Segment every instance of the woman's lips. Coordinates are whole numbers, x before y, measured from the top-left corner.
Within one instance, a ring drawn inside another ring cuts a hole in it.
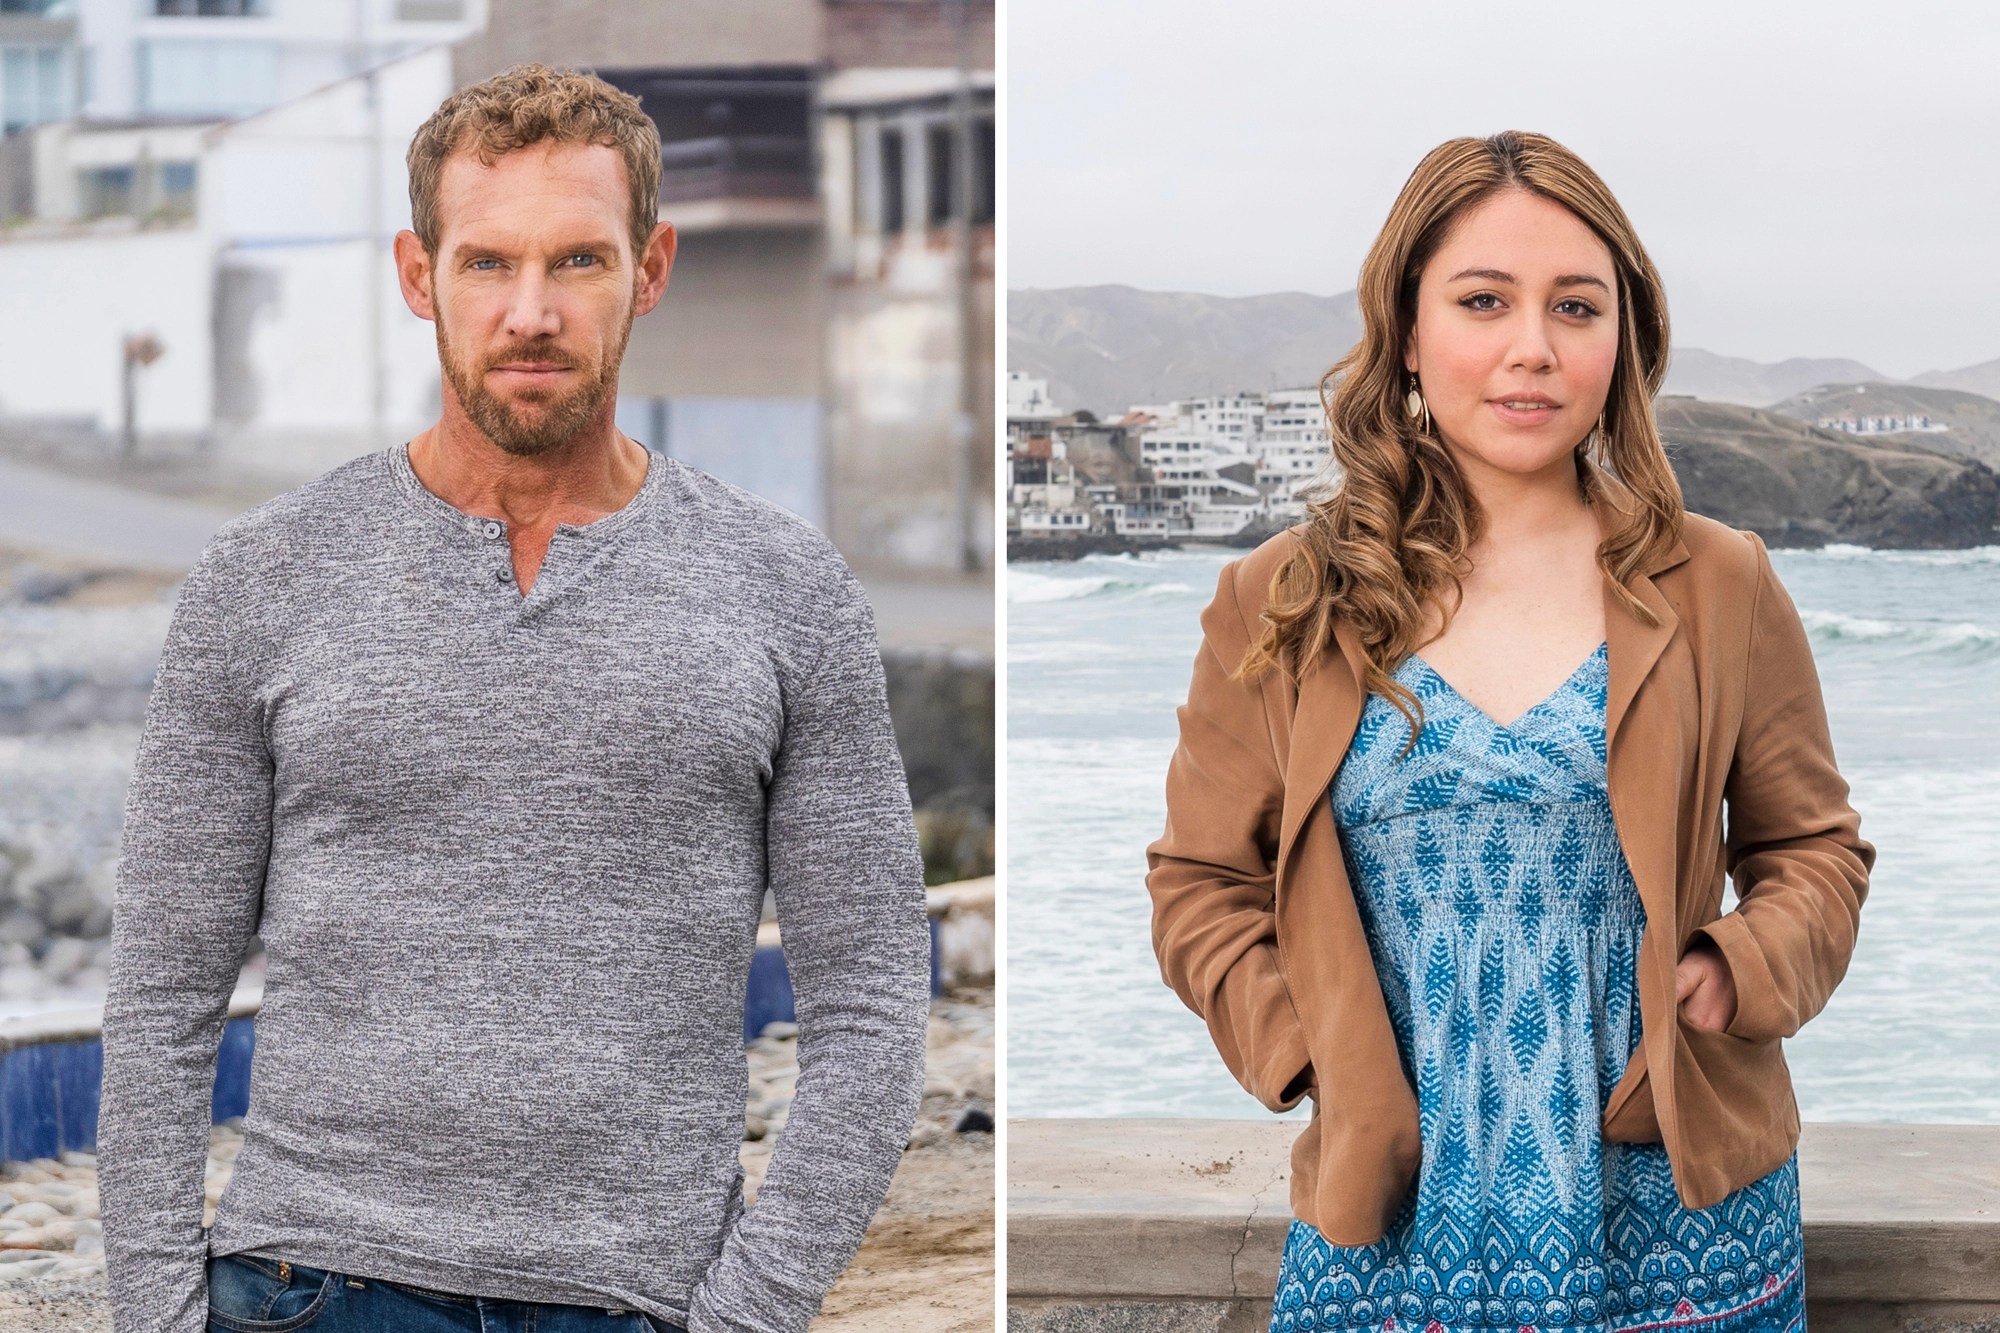
[[[1500,419],[1510,424],[1526,426],[1537,426],[1550,421],[1560,408],[1552,404],[1536,404],[1529,407],[1518,408],[1506,406],[1507,400],[1489,400],[1489,405]]]

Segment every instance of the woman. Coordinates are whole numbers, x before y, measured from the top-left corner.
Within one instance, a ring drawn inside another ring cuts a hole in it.
[[[1759,538],[1686,511],[1651,416],[1669,347],[1659,276],[1609,190],[1582,161],[1545,136],[1508,133],[1441,144],[1407,181],[1360,275],[1364,338],[1322,383],[1342,482],[1297,526],[1222,570],[1169,773],[1167,831],[1148,848],[1156,950],[1167,982],[1207,1023],[1226,1065],[1271,1110],[1312,1098],[1314,1118],[1293,1149],[1292,1227],[1279,1271],[1273,1330],[1801,1329],[1805,1325],[1795,1103],[1780,1043],[1822,1008],[1847,967],[1874,858],[1836,767],[1808,640]],[[1738,904],[1720,913],[1724,874],[1734,875]]]

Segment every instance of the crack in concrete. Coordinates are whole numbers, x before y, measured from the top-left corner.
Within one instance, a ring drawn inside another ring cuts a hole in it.
[[[1252,1194],[1251,1206],[1245,1221],[1241,1237],[1230,1255],[1229,1266],[1232,1296],[1239,1300],[1245,1298],[1238,1274],[1238,1259],[1247,1245],[1255,1219],[1262,1205],[1264,1195],[1285,1177],[1289,1164],[1282,1163],[1274,1169],[1270,1178]]]

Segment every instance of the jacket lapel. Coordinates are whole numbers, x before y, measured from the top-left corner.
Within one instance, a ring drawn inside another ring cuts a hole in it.
[[[1357,638],[1344,619],[1336,619],[1334,632],[1339,654],[1325,654],[1302,676],[1295,708],[1289,754],[1286,763],[1281,833],[1276,868],[1277,893],[1282,896],[1289,856],[1309,812],[1324,796],[1354,734],[1366,697],[1364,688],[1365,658]]]
[[[1282,897],[1290,855],[1310,811],[1322,799],[1351,741],[1367,696],[1363,687],[1365,658],[1358,640],[1344,619],[1336,621],[1334,634],[1340,654],[1326,654],[1306,671],[1300,682],[1285,768],[1285,789],[1276,870],[1277,890]],[[1606,585],[1603,592],[1608,666],[1606,716],[1607,780],[1616,813],[1622,791],[1667,802],[1671,821],[1672,790],[1652,791],[1660,774],[1646,770],[1647,757],[1616,741],[1639,690],[1678,628],[1679,618],[1651,577],[1689,558],[1686,543],[1677,539],[1665,553],[1629,576],[1626,586],[1655,613],[1659,623],[1648,627]],[[1639,881],[1649,914],[1670,912],[1673,884],[1650,875]],[[1612,533],[1617,511],[1601,499],[1593,508],[1602,537]]]

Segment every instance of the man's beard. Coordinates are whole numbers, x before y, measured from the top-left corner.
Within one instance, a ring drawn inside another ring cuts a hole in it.
[[[629,306],[621,331],[593,375],[564,352],[532,343],[508,346],[474,370],[461,366],[448,337],[442,312],[436,307],[436,337],[440,364],[469,420],[496,446],[515,456],[535,456],[551,452],[578,434],[602,409],[606,399],[615,392],[618,373],[633,321],[633,307]],[[516,361],[531,361],[584,370],[579,383],[560,395],[545,389],[528,389],[522,399],[540,409],[526,415],[485,387],[486,372],[496,366]]]

